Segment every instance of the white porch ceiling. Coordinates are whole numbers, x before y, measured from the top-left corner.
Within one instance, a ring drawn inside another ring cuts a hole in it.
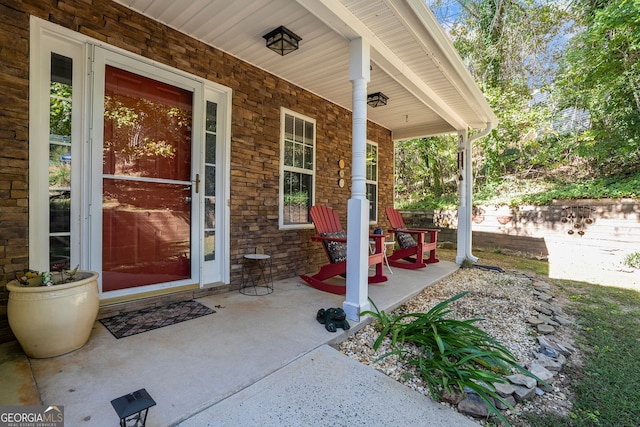
[[[482,130],[489,121],[496,126],[497,119],[449,41],[422,0],[113,0],[123,5],[293,83],[347,109],[352,110],[352,88],[349,79],[349,41],[360,36],[371,44],[371,80],[368,85],[368,93],[382,92],[390,98],[386,106],[366,109],[369,119],[391,130],[396,140],[453,132],[468,127]],[[262,35],[283,24],[303,39],[298,50],[283,57],[266,48]]]

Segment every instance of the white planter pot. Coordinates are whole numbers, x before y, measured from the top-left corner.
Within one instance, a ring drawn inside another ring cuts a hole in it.
[[[78,271],[74,282],[49,286],[23,286],[15,280],[6,284],[9,294],[7,313],[10,327],[27,356],[34,358],[44,358],[58,356],[75,350],[85,345],[88,340],[99,310],[98,273],[87,271]]]

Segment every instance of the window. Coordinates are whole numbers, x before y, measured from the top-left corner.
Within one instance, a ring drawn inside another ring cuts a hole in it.
[[[72,135],[71,131],[72,115],[72,71],[73,63],[72,59],[52,52],[51,57],[51,75],[49,93],[50,108],[49,121],[49,222],[49,261],[51,269],[72,268],[70,264],[71,248],[71,219],[70,215],[71,207],[71,151]]]
[[[280,195],[280,226],[286,228],[293,228],[312,225],[307,211],[313,204],[315,189],[315,120],[300,115],[283,109],[281,116],[281,162]]]
[[[215,260],[216,202],[216,183],[217,161],[216,155],[217,151],[217,104],[208,100],[206,103],[205,136],[204,197],[204,261],[210,261]]]
[[[377,145],[371,142],[367,142],[366,153],[366,190],[367,198],[370,202],[369,220],[372,222],[377,222],[377,190],[378,186],[377,182],[378,178],[378,149]]]

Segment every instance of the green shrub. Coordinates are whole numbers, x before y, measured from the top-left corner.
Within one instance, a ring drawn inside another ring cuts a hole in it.
[[[309,201],[308,193],[304,192],[297,192],[293,193],[284,195],[284,204],[286,205],[307,206]]]
[[[625,257],[624,264],[632,268],[640,269],[640,252],[637,252],[629,254]]]
[[[392,355],[397,355],[400,361],[418,369],[422,378],[427,384],[434,399],[440,400],[442,392],[462,392],[467,388],[472,390],[487,404],[489,411],[497,416],[505,425],[509,425],[508,421],[497,409],[494,404],[494,399],[513,409],[496,391],[494,383],[505,383],[504,374],[508,375],[515,369],[539,381],[539,379],[517,363],[512,353],[488,334],[473,324],[482,319],[458,320],[444,317],[450,313],[449,304],[465,296],[469,292],[464,292],[436,305],[426,313],[412,313],[396,315],[389,315],[383,311],[379,311],[376,305],[370,300],[375,310],[362,313],[370,315],[379,322],[375,325],[381,331],[372,348],[377,351],[386,336],[391,339],[391,351],[380,356],[379,360]],[[418,354],[404,348],[403,343],[413,343],[421,350]]]

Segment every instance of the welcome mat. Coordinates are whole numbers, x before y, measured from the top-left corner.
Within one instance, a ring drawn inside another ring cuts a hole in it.
[[[216,311],[200,303],[193,300],[172,303],[168,305],[135,311],[102,319],[99,320],[117,339],[138,334],[211,314],[216,312]]]

